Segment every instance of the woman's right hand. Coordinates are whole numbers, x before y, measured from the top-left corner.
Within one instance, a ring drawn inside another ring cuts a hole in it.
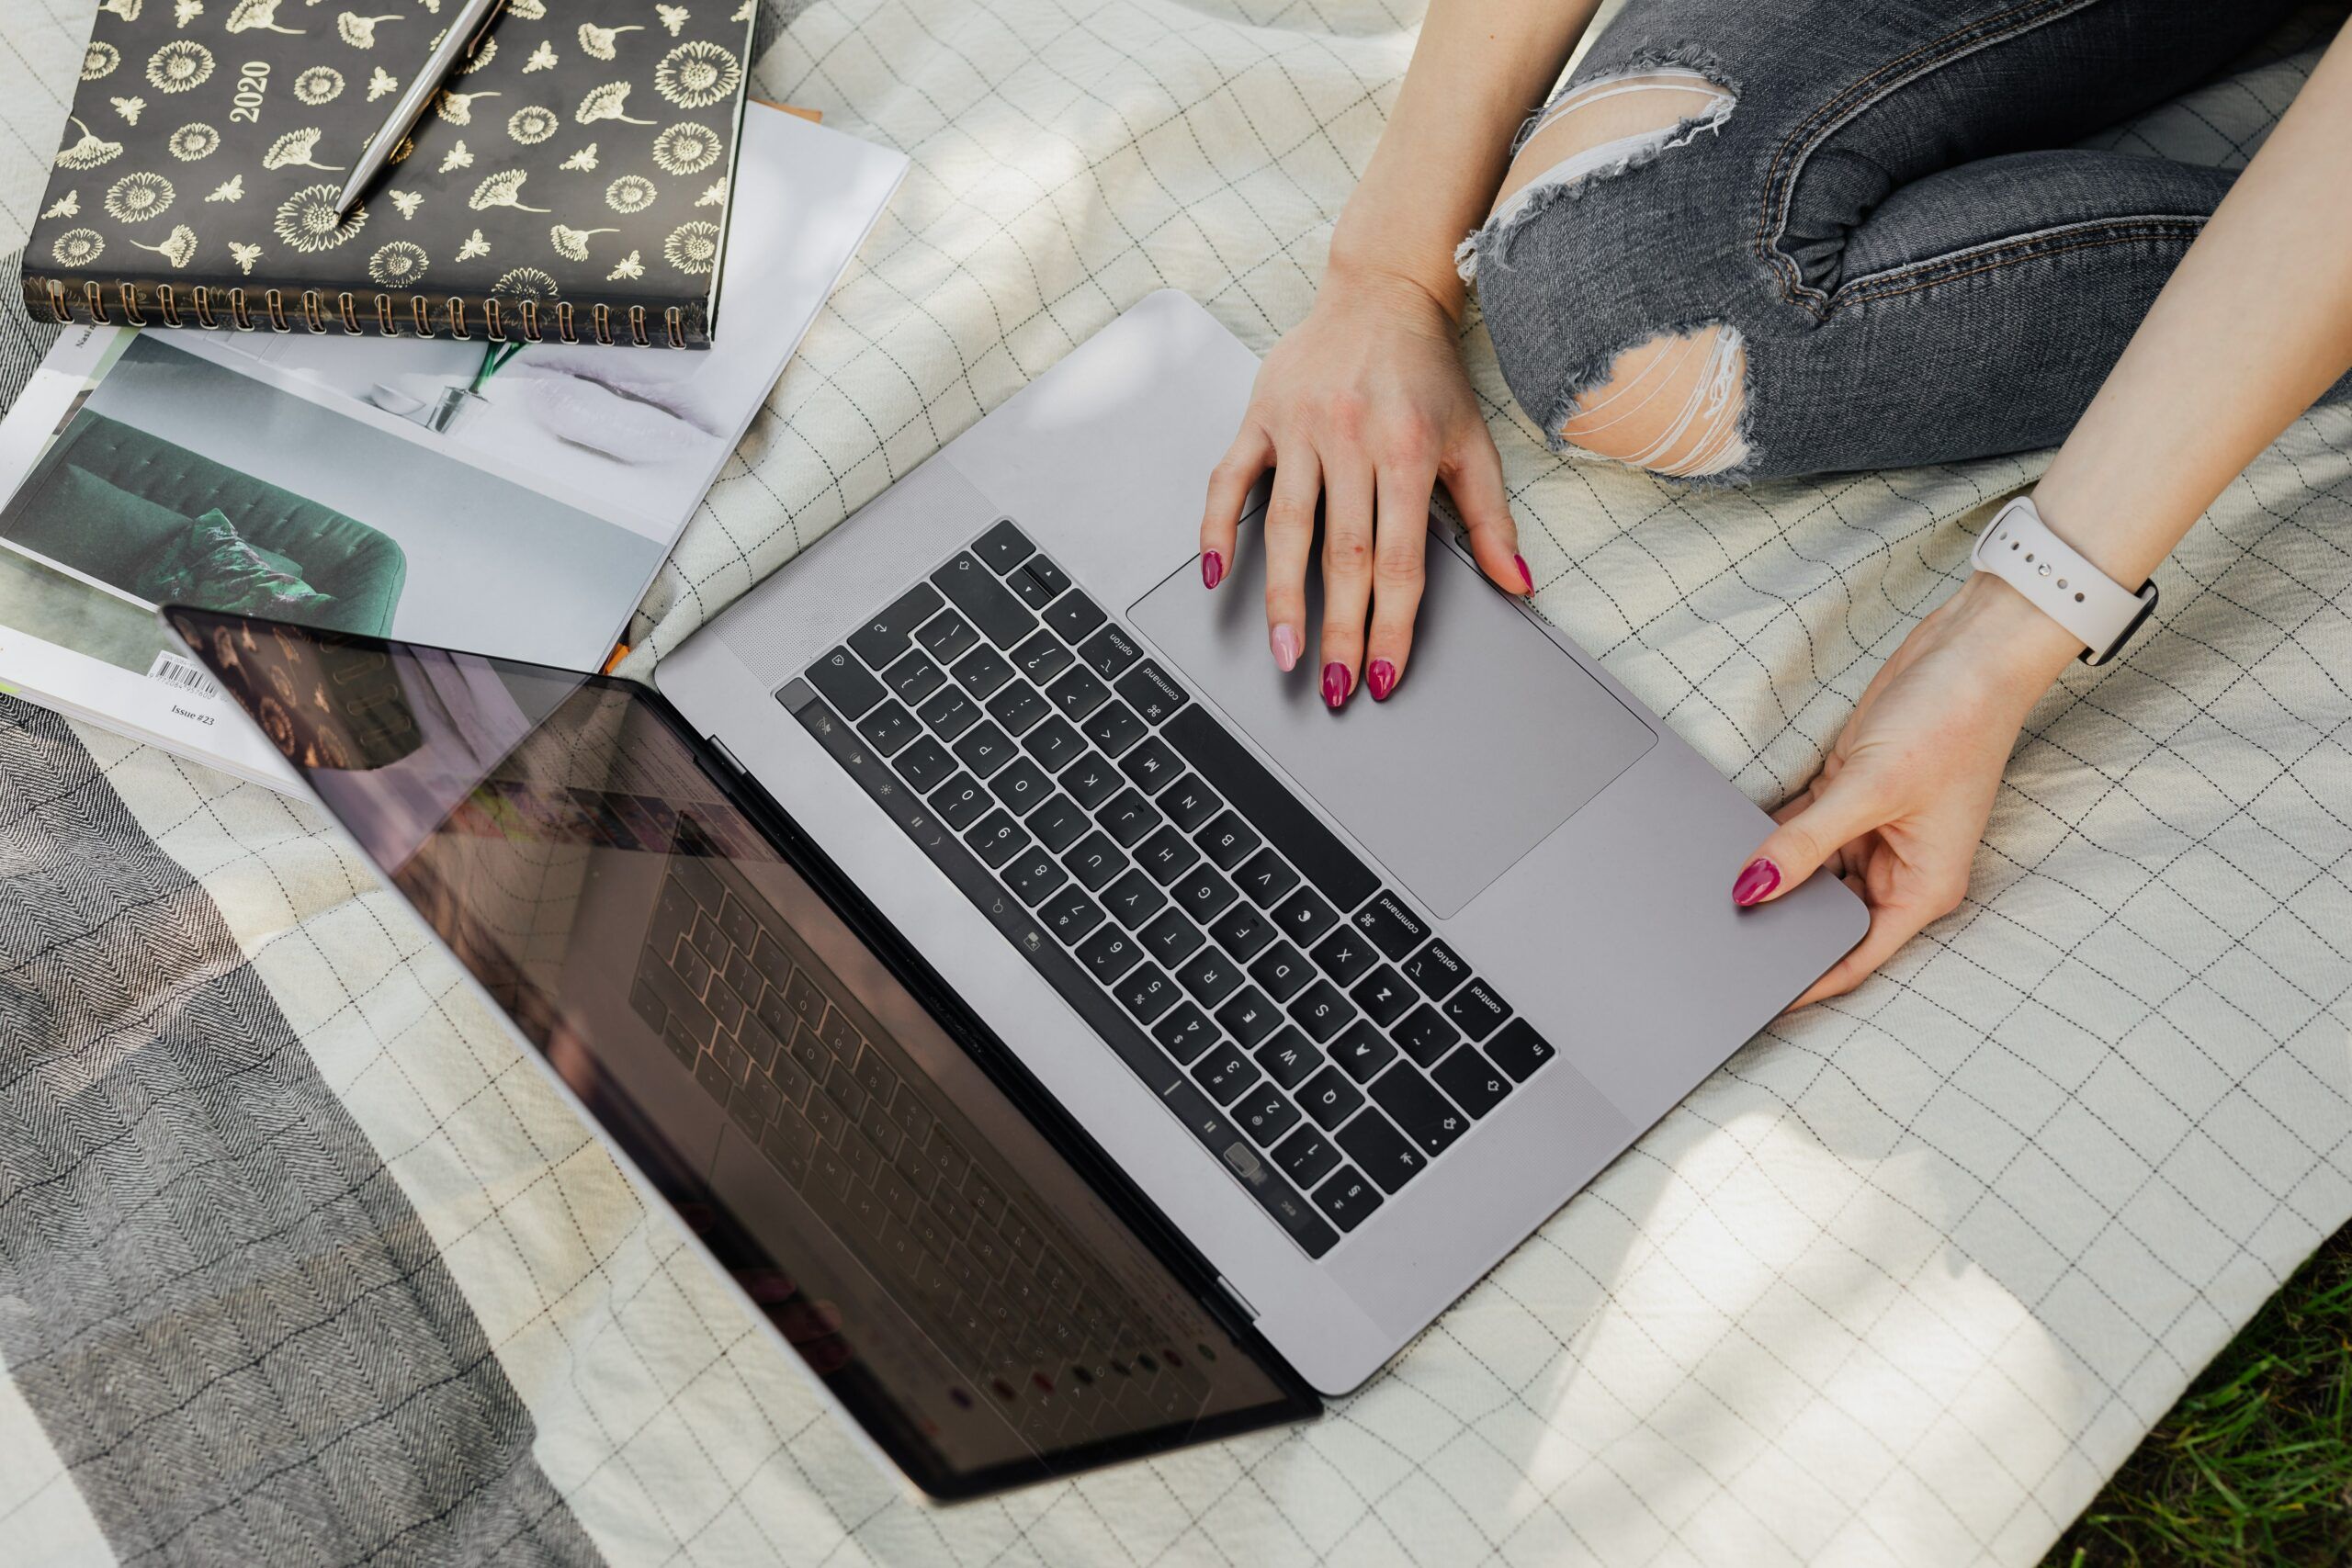
[[[1307,318],[1279,343],[1262,365],[1238,436],[1211,475],[1200,537],[1204,583],[1212,590],[1230,572],[1245,496],[1270,465],[1275,473],[1263,526],[1270,648],[1280,669],[1292,671],[1305,649],[1305,588],[1319,495],[1324,507],[1324,604],[1317,655],[1322,693],[1330,708],[1341,707],[1360,682],[1380,701],[1394,690],[1408,668],[1414,618],[1422,590],[1429,507],[1434,483],[1442,478],[1468,531],[1473,555],[1491,580],[1513,594],[1532,591],[1505,492],[1498,454],[1457,352],[1455,321],[1430,289],[1400,274],[1343,268],[1335,261]]]

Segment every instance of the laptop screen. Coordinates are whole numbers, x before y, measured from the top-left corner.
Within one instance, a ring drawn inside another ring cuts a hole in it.
[[[673,709],[635,683],[420,647],[174,608],[168,620],[529,1040],[599,1124],[884,1450],[926,1492],[958,1496],[1311,1414],[1316,1402],[1259,1341],[1226,1328],[1202,1303],[1200,1278],[1002,1058],[936,977],[785,821],[755,822],[713,778]]]

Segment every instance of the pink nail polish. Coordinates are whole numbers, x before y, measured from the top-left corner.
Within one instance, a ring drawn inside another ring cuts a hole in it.
[[[1759,857],[1750,862],[1738,875],[1732,889],[1735,905],[1744,908],[1758,904],[1775,891],[1781,885],[1781,872],[1770,860]]]
[[[1533,588],[1532,573],[1522,556],[1515,554],[1513,558],[1522,579],[1522,592],[1532,592]]]
[[[1368,665],[1365,676],[1365,684],[1374,701],[1385,701],[1396,684],[1396,672],[1393,664],[1385,659],[1376,659]]]
[[[1299,635],[1295,629],[1287,625],[1279,625],[1273,628],[1270,638],[1272,656],[1279,669],[1287,673],[1294,670],[1301,655],[1302,646]]]
[[[1333,660],[1323,667],[1321,677],[1321,692],[1328,707],[1335,711],[1342,707],[1351,693],[1351,676],[1346,665]]]
[[[1201,575],[1204,589],[1215,590],[1225,575],[1225,562],[1221,553],[1211,549],[1203,554],[1201,565]]]

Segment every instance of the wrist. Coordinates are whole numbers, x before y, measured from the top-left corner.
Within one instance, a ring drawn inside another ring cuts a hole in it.
[[[1982,570],[1973,573],[1946,604],[1957,637],[1973,646],[1981,663],[2034,700],[2067,666],[2083,656],[2084,643],[2006,581]]]
[[[1442,269],[1419,268],[1398,262],[1394,252],[1378,247],[1360,247],[1350,243],[1343,220],[1340,231],[1334,234],[1318,295],[1358,298],[1443,322],[1449,334],[1459,328],[1466,307],[1466,295],[1459,276],[1453,271],[1450,256]]]

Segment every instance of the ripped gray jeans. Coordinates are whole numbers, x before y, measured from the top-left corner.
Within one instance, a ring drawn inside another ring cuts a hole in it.
[[[2234,176],[2230,172],[2069,144],[2190,87],[2267,36],[2294,0],[1632,0],[1548,107],[1526,124],[1495,214],[1460,250],[1512,393],[1555,441],[1679,478],[1722,481],[1918,464],[2052,446],[2064,437]]]

